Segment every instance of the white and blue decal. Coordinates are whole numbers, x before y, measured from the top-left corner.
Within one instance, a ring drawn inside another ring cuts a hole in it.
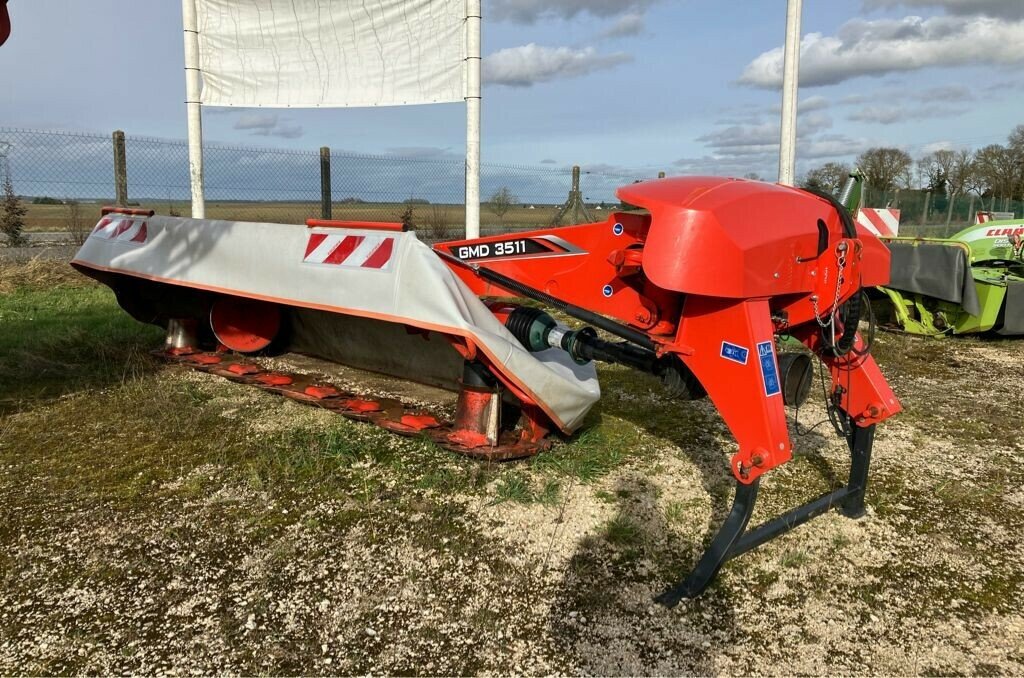
[[[605,285],[602,290],[603,297],[609,298],[613,295],[614,291],[612,285]]]
[[[621,236],[624,231],[624,226],[620,223],[615,223],[613,227],[613,234],[616,236]]]
[[[748,360],[749,348],[723,341],[720,354],[722,358],[735,362],[742,365],[746,365]]]
[[[757,348],[766,396],[778,395],[781,391],[781,384],[774,349],[773,342],[768,341],[757,344]]]

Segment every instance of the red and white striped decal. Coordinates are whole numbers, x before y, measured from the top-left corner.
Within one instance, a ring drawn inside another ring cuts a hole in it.
[[[863,208],[858,211],[857,223],[878,236],[897,236],[899,232],[900,214],[900,209],[883,208]]]
[[[101,219],[89,236],[106,240],[139,244],[145,243],[148,237],[148,229],[147,222],[143,219],[135,219],[127,217],[120,217],[108,216]]]
[[[303,263],[338,266],[350,268],[387,269],[393,257],[395,246],[395,238],[391,236],[373,235],[356,235],[313,233],[309,236]]]
[[[1015,212],[1010,212],[977,211],[975,225],[986,223],[991,221],[1010,220],[1015,219]]]

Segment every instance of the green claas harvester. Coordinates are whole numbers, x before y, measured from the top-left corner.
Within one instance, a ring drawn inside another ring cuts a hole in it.
[[[1024,222],[1011,220],[982,223],[968,228],[948,239],[902,237],[882,238],[891,252],[891,279],[888,285],[879,289],[882,295],[875,304],[881,323],[914,334],[934,336],[990,332],[1002,335],[1024,335]]]

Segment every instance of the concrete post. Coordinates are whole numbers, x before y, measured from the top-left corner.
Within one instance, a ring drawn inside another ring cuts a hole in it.
[[[331,172],[331,159],[330,148],[325,146],[320,149],[321,196],[321,218],[327,220],[332,218]]]
[[[115,182],[115,204],[119,206],[126,206],[128,202],[128,191],[126,157],[126,141],[124,131],[118,130],[113,133],[114,180]]]

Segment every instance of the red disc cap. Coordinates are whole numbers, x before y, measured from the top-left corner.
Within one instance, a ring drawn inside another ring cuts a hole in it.
[[[279,333],[281,322],[281,312],[278,306],[270,303],[234,297],[222,297],[214,302],[210,315],[211,326],[218,341],[230,350],[242,353],[252,353],[265,349]]]

